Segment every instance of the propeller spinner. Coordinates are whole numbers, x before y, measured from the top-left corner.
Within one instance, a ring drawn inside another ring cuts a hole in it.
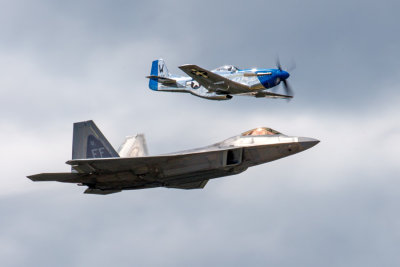
[[[294,93],[291,87],[287,81],[287,78],[291,75],[286,71],[282,70],[282,67],[279,59],[278,57],[276,64],[276,66],[280,72],[279,75],[280,80],[283,82],[283,85],[285,92],[286,95],[294,96]]]

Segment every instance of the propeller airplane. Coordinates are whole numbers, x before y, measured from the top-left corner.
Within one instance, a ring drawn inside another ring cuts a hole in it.
[[[294,95],[292,90],[287,81],[290,75],[287,71],[283,70],[278,59],[276,69],[255,68],[251,69],[240,69],[231,65],[226,65],[210,71],[202,68],[196,65],[187,64],[178,67],[189,76],[178,76],[170,74],[163,59],[153,60],[149,79],[149,88],[155,91],[188,93],[200,97],[213,100],[229,100],[235,95],[253,96],[258,98],[262,97],[273,98],[278,98],[290,100]],[[286,94],[278,94],[270,91],[282,82]]]

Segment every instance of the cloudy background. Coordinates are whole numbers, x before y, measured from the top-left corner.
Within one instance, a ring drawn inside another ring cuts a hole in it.
[[[400,25],[398,1],[211,1],[9,1],[0,1],[0,135],[2,171],[0,178],[0,266],[275,266],[398,266],[400,262],[400,169],[397,149],[400,145],[400,51]],[[114,146],[118,147],[126,135],[145,132],[150,154],[164,153],[210,144],[258,126],[268,126],[287,134],[317,138],[322,142],[306,152],[253,168],[239,175],[213,180],[202,190],[184,191],[169,189],[129,191],[106,196],[83,195],[84,188],[62,183],[32,183],[26,176],[34,173],[69,171],[64,162],[71,157],[72,122],[93,119]],[[183,94],[156,93],[148,89],[147,79],[152,59],[164,58],[171,73],[182,74],[176,66],[192,63],[211,69],[228,63],[243,67],[273,67],[278,54],[284,66],[297,65],[289,80],[297,96],[289,104],[285,101],[237,97],[225,102],[214,102]]]

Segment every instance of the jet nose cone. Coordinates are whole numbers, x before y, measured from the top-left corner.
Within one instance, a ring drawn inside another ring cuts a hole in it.
[[[314,146],[320,142],[319,140],[311,138],[305,137],[299,137],[298,140],[299,144],[300,143],[302,150],[305,150],[310,148]]]

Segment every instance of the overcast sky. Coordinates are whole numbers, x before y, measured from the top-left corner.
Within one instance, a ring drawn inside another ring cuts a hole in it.
[[[0,1],[0,131],[2,174],[0,178],[0,266],[339,266],[400,266],[400,166],[397,151],[400,145],[400,51],[400,1],[371,1],[188,1],[5,1]],[[242,174],[210,181],[203,190],[155,189],[123,192],[106,196],[83,195],[84,188],[71,184],[30,182],[25,176],[42,172],[62,172],[70,170],[65,162],[71,158],[72,122],[93,119],[116,149],[127,135],[145,132],[150,154],[165,153],[207,145],[259,126],[267,126],[289,135],[312,137],[322,141],[316,147],[296,155],[250,169]],[[274,67],[277,54],[285,68],[297,63],[289,80],[296,94],[292,101],[237,97],[225,102],[209,101],[186,94],[159,93],[148,90],[148,79],[152,59],[164,58],[171,73],[183,74],[176,66],[191,63],[210,69],[229,63],[241,68]]]

